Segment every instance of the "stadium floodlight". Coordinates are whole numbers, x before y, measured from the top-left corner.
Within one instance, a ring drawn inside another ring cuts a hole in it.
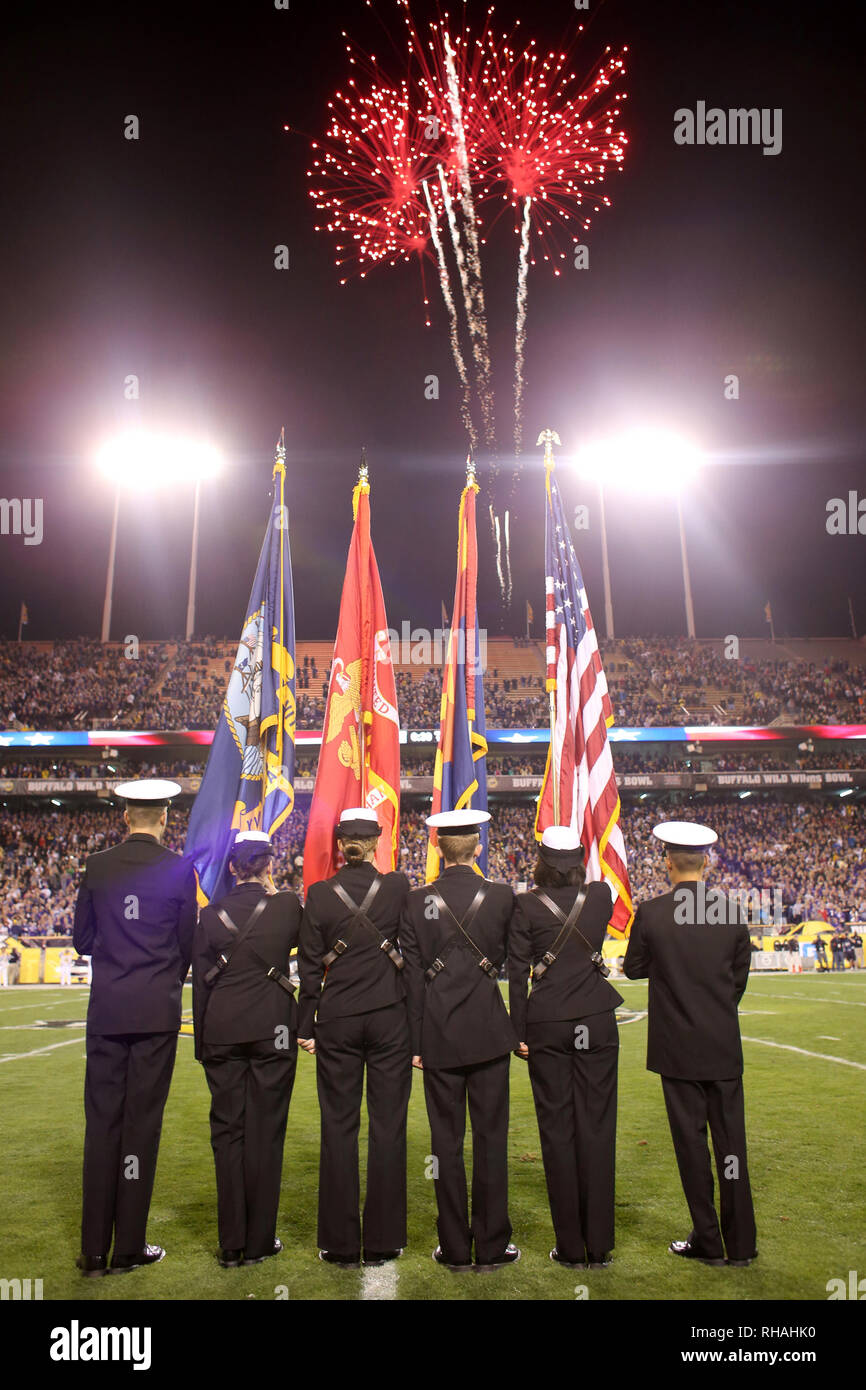
[[[96,453],[96,465],[100,473],[114,482],[115,496],[103,612],[101,640],[105,644],[109,639],[114,581],[118,523],[121,490],[152,491],[162,486],[192,481],[195,486],[186,636],[190,639],[194,627],[199,521],[200,486],[203,481],[216,475],[220,470],[222,461],[219,452],[209,443],[185,437],[137,431],[125,434],[102,444]]]
[[[613,638],[613,622],[604,502],[604,488],[609,485],[633,492],[661,492],[675,496],[679,529],[684,588],[687,632],[690,639],[695,637],[694,612],[681,499],[682,488],[696,475],[702,461],[701,452],[693,442],[678,434],[654,427],[632,429],[611,439],[588,443],[578,450],[575,461],[579,476],[596,481],[599,491],[607,637]]]
[[[221,465],[220,453],[211,445],[193,438],[133,431],[106,442],[97,450],[96,461],[99,471],[118,485],[137,491],[153,490],[167,484],[189,481],[198,482],[219,473]]]

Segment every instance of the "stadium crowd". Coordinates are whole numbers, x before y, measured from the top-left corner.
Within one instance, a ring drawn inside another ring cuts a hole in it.
[[[651,835],[652,826],[666,816],[701,819],[717,828],[720,843],[712,850],[709,883],[724,890],[756,889],[779,894],[785,921],[792,922],[824,918],[834,926],[866,919],[866,808],[823,799],[798,802],[761,798],[750,802],[703,799],[686,807],[624,802],[622,824],[627,846],[632,890],[636,902],[666,890],[661,855]],[[76,809],[42,808],[0,812],[0,925],[12,934],[47,935],[68,933],[80,874],[87,855],[116,841],[123,832],[118,810],[107,807]],[[493,802],[489,874],[515,886],[530,879],[535,858],[533,801]],[[423,882],[427,848],[425,809],[404,802],[401,820],[400,865],[413,882]],[[275,837],[280,851],[275,878],[279,886],[300,886],[306,812],[300,806]],[[178,851],[183,848],[188,812],[183,806],[171,810],[165,843]]]
[[[220,638],[108,647],[89,639],[56,643],[50,648],[12,642],[0,643],[1,728],[63,728],[99,723],[106,726],[198,729],[215,727],[237,646]],[[840,659],[821,662],[728,660],[715,648],[681,639],[626,639],[602,648],[616,723],[626,726],[657,726],[687,722],[764,724],[784,716],[794,723],[854,723],[864,721],[866,667]],[[484,673],[487,726],[545,726],[548,719],[548,703],[536,645],[532,645],[524,671],[508,673],[491,664]],[[441,697],[441,667],[396,671],[398,706],[404,727],[437,727]],[[329,674],[306,656],[296,673],[297,722],[299,728],[321,728]],[[515,640],[515,649],[528,645]]]

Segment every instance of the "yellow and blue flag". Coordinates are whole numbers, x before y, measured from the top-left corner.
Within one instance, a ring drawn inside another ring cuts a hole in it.
[[[226,861],[238,830],[261,829],[273,834],[294,809],[295,702],[295,637],[291,561],[285,487],[285,451],[282,435],[274,463],[272,506],[237,653],[201,786],[191,811],[185,848],[198,873],[200,904],[221,896],[231,885]]]
[[[487,748],[483,685],[482,645],[477,620],[477,550],[475,498],[478,492],[474,469],[470,463],[467,472],[467,484],[462,493],[459,509],[457,575],[446,659],[444,663],[439,737],[435,761],[432,812],[463,809],[487,810],[486,754]],[[436,846],[429,843],[425,881],[432,882],[441,872],[441,856]],[[481,827],[482,856],[473,865],[486,875],[487,867],[488,837],[486,824]]]

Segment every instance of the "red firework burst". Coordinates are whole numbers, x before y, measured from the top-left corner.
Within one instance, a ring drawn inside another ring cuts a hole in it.
[[[327,214],[326,229],[337,237],[338,265],[356,261],[363,276],[368,265],[381,263],[392,264],[425,252],[429,238],[429,219],[422,194],[422,180],[434,171],[404,82],[398,88],[377,84],[362,92],[353,78],[348,93],[338,92],[329,106],[333,117],[325,140],[312,146],[315,153],[308,176],[313,182],[309,191],[318,208]]]
[[[543,261],[568,258],[578,231],[590,226],[590,214],[611,203],[601,187],[610,169],[621,169],[628,140],[617,123],[626,94],[618,85],[625,74],[625,50],[604,60],[589,83],[581,87],[575,73],[568,70],[569,54],[551,52],[542,60],[536,52],[534,41],[519,53],[506,42],[497,43],[487,36],[480,83],[484,96],[477,109],[475,138],[478,174],[485,199],[502,198],[522,213],[529,198],[529,217]]]

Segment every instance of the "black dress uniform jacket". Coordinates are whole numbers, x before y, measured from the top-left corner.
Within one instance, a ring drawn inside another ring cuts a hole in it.
[[[305,902],[299,952],[300,992],[298,1028],[301,1039],[313,1038],[315,1018],[320,1022],[367,1013],[405,1000],[406,994],[402,973],[380,947],[372,933],[360,923],[353,928],[351,914],[326,880],[310,886]],[[401,909],[409,890],[408,878],[400,872],[384,873],[381,884],[367,915],[373,923],[394,945]],[[341,867],[334,877],[359,907],[376,876],[375,866],[367,863]],[[326,972],[321,961],[339,939],[352,932],[349,948]]]
[[[509,1018],[498,985],[479,967],[477,955],[462,941],[449,952],[444,969],[428,984],[423,976],[457,928],[449,915],[441,912],[434,916],[436,905],[429,885],[416,887],[409,894],[401,922],[400,937],[408,977],[410,1034],[413,1054],[422,1056],[425,1067],[447,1069],[484,1062],[511,1052],[519,1041]],[[473,941],[494,965],[502,965],[507,953],[508,930],[514,906],[514,894],[508,885],[487,880],[487,896],[468,929]],[[459,922],[464,917],[480,885],[485,881],[468,864],[447,867],[434,885]]]
[[[697,899],[697,882],[680,882],[676,890],[642,904],[635,915],[623,970],[630,979],[649,977],[649,1003],[647,1068],[664,1076],[692,1080],[719,1080],[742,1075],[743,1061],[737,1007],[747,985],[751,958],[750,939],[746,925],[698,925],[698,902],[691,904],[692,912],[685,913],[674,892],[687,892]],[[695,925],[680,924],[676,917],[689,916]]]
[[[87,858],[74,916],[73,943],[79,954],[91,954],[93,971],[87,1022],[87,1033],[98,1035],[177,1032],[180,1027],[182,988],[190,964],[197,913],[195,876],[191,862],[163,846],[151,835],[134,833],[121,843]]]
[[[335,880],[359,908],[376,878],[375,866],[367,862],[340,868],[334,878],[311,886],[305,902],[299,957],[301,980],[300,1037],[316,1039],[316,1075],[321,1121],[317,1236],[320,1248],[354,1261],[361,1252],[397,1250],[406,1246],[406,1122],[412,1075],[403,976],[369,929],[357,921],[332,887]],[[382,936],[397,946],[401,911],[409,890],[408,880],[401,872],[382,874],[377,894],[367,914]],[[358,1139],[365,1074],[368,1132],[365,1199],[361,1216]],[[340,938],[349,946],[324,972],[323,958]]]
[[[554,962],[539,980],[533,982],[531,993],[527,997],[527,982],[530,970],[554,945],[562,926],[535,893],[528,892],[517,895],[508,938],[508,964],[510,1015],[519,1040],[526,1041],[526,1023],[577,1019],[614,1009],[624,1000],[592,963],[589,951],[573,931]],[[576,926],[594,950],[601,950],[613,906],[610,893],[604,882],[586,884],[586,898]],[[544,888],[545,894],[567,915],[575,901],[575,887]]]
[[[235,885],[218,903],[203,908],[194,940],[193,961],[193,1000],[196,1057],[201,1061],[203,1045],[273,1040],[279,1026],[287,1027],[293,1040],[297,1035],[297,1006],[295,997],[266,975],[266,966],[274,966],[288,976],[290,954],[298,943],[302,908],[294,892],[280,892],[269,896],[259,883],[247,882]],[[217,915],[216,907],[224,909],[240,933],[263,895],[269,900],[250,933],[235,950],[235,939]],[[230,964],[209,987],[203,979],[223,951],[231,955]]]

